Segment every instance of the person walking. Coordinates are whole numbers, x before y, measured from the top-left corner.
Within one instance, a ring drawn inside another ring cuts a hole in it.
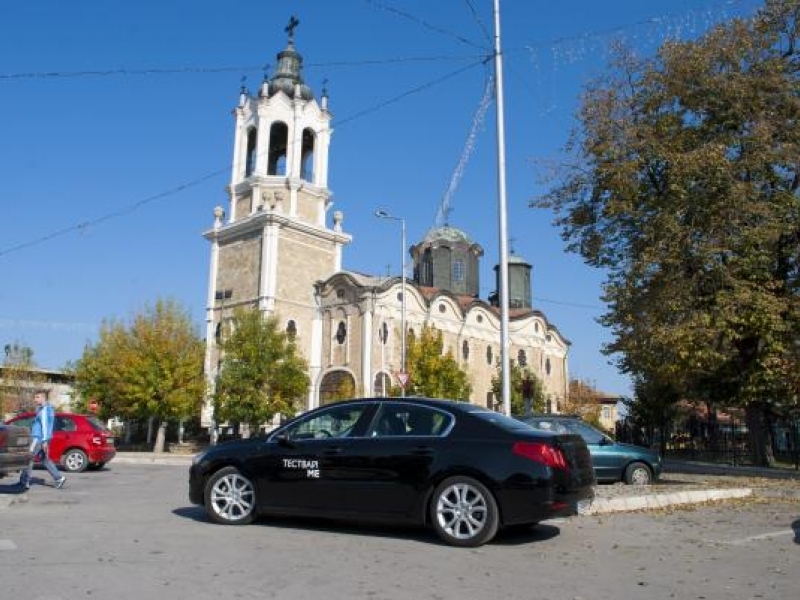
[[[26,490],[30,489],[31,478],[34,462],[37,454],[41,454],[42,462],[54,481],[54,487],[61,489],[66,482],[66,477],[60,473],[57,467],[48,456],[48,447],[52,436],[55,417],[55,411],[49,402],[47,392],[43,390],[37,390],[34,395],[34,400],[36,404],[36,414],[31,424],[31,431],[30,460],[28,467],[21,472],[20,485]]]

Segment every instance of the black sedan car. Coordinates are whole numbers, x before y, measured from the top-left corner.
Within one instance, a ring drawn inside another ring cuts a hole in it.
[[[538,431],[512,418],[468,403],[417,398],[374,398],[339,402],[310,411],[290,421],[267,436],[223,443],[197,454],[190,469],[189,494],[191,502],[204,506],[213,522],[235,525],[249,523],[259,514],[327,517],[354,520],[430,525],[443,540],[452,545],[474,547],[490,541],[501,526],[533,524],[552,517],[575,515],[580,503],[591,501],[595,481],[589,452],[581,436]]]

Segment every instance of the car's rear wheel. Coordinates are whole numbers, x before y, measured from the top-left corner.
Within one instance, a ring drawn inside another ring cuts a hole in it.
[[[472,478],[464,476],[457,476],[446,479],[438,485],[434,492],[430,508],[430,517],[437,535],[448,544],[464,547],[475,547],[486,543],[494,537],[498,529],[499,517],[496,501],[490,491],[480,482]]]
[[[64,469],[69,472],[83,472],[88,466],[88,458],[85,452],[77,448],[67,450],[62,456],[61,463]]]
[[[220,524],[241,525],[251,523],[255,515],[256,501],[255,488],[253,482],[234,467],[226,467],[211,475],[205,487],[205,505],[210,518],[215,522]]]
[[[624,475],[624,482],[631,485],[650,485],[652,482],[652,474],[649,468],[646,464],[639,462],[634,462],[627,466]]]

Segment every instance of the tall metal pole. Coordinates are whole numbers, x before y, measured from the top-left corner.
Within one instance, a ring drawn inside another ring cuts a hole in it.
[[[405,389],[407,381],[406,358],[406,223],[405,218],[393,215],[384,210],[378,210],[373,214],[380,218],[397,221],[401,223],[401,259],[400,263],[401,269],[401,348],[400,373],[399,377],[403,378],[401,388],[401,396],[405,397]]]
[[[502,60],[500,34],[500,0],[494,0],[495,56],[496,113],[497,129],[498,192],[499,234],[499,246],[500,250],[499,265],[499,296],[501,312],[501,372],[503,412],[508,416],[511,412],[511,405],[509,343],[509,333],[508,329],[509,315],[508,280],[508,249],[505,166],[505,150],[503,82]]]
[[[406,261],[406,222],[404,218],[401,218],[401,292],[402,295],[401,300],[401,369],[402,377],[407,378],[406,362]],[[401,387],[401,396],[405,398],[407,379],[406,378]]]

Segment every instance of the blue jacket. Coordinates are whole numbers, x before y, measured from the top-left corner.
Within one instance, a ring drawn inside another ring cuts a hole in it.
[[[31,424],[31,434],[33,438],[46,442],[52,438],[55,413],[53,407],[49,403],[45,403],[38,409],[35,417]]]

